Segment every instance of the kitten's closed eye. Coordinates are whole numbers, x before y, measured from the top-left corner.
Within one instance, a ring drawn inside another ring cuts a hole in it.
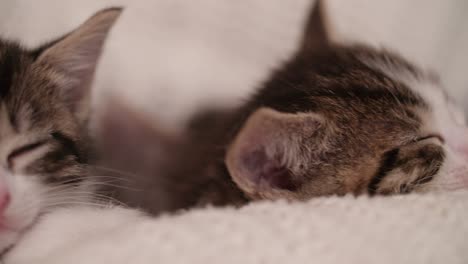
[[[439,140],[443,145],[445,142],[445,140],[440,134],[434,133],[430,134],[429,134],[425,136],[419,137],[415,139],[415,142],[418,142],[423,141],[429,139],[434,139],[432,138]]]
[[[45,148],[50,141],[46,139],[42,140],[36,141],[35,142],[26,144],[13,150],[7,157],[7,164],[10,169],[14,169],[26,164],[37,158],[41,155],[45,153]]]

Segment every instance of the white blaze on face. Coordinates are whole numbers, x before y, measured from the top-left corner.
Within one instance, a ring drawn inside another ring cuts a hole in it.
[[[462,188],[468,190],[468,129],[465,116],[459,107],[444,94],[443,90],[435,83],[423,80],[415,80],[411,81],[406,81],[407,85],[418,93],[428,103],[430,110],[426,113],[421,113],[423,120],[423,131],[428,134],[433,133],[441,134],[445,141],[443,145],[446,157],[437,177],[433,180],[431,189],[454,190]]]
[[[381,71],[391,78],[401,82],[418,95],[422,97],[429,107],[428,111],[421,111],[418,113],[422,120],[421,136],[434,135],[440,135],[444,140],[442,144],[446,155],[443,164],[438,173],[431,182],[421,189],[423,191],[446,190],[468,189],[468,128],[466,124],[466,117],[461,109],[452,101],[447,96],[440,84],[431,77],[417,76],[395,64],[388,63],[388,61],[362,58],[362,61],[371,67]]]

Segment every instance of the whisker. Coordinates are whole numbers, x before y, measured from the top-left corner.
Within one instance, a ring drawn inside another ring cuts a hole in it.
[[[66,201],[68,202],[64,202],[50,203],[45,206],[43,210],[49,210],[53,208],[60,207],[58,206],[63,207],[75,205],[88,206],[93,207],[97,207],[99,208],[107,206],[105,205],[107,204],[99,203],[86,202],[74,201]]]
[[[91,176],[82,177],[82,179],[87,180],[86,183],[87,186],[94,187],[107,186],[122,189],[134,191],[142,191],[142,189],[135,188],[123,185],[124,184],[120,185],[116,183],[118,179],[106,176],[93,176],[95,175]],[[56,187],[60,188],[64,185],[66,185],[70,183],[74,183],[76,180],[76,178],[72,179],[70,179],[62,181],[55,183],[56,186],[50,188],[49,187],[47,191],[54,191],[54,188]],[[110,179],[108,180],[101,180],[103,179]]]
[[[59,198],[60,200],[73,199],[94,200],[98,199],[103,199],[107,201],[111,201],[116,203],[120,205],[126,205],[120,201],[112,197],[102,194],[84,191],[72,191],[68,192],[64,191],[64,192],[53,193],[44,197],[45,200],[51,200]]]
[[[90,165],[93,167],[102,170],[115,173],[120,175],[123,176],[132,177],[136,177],[137,175],[133,173],[131,173],[127,171],[118,170],[113,168],[97,165]]]

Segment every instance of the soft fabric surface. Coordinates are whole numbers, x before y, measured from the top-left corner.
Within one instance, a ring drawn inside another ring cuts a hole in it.
[[[468,263],[468,192],[447,194],[416,195],[374,198],[361,197],[321,198],[304,203],[266,202],[252,204],[238,210],[232,208],[195,210],[174,216],[164,216],[153,220],[134,211],[116,208],[104,209],[72,209],[58,211],[44,218],[9,255],[5,262],[10,264],[99,263],[125,264],[154,263],[295,263],[412,263]]]

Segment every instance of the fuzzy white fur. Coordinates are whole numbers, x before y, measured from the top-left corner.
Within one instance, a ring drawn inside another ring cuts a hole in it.
[[[114,264],[191,263],[256,263],[334,263],[409,263],[413,264],[422,263],[468,263],[468,225],[468,192],[460,193],[400,196],[370,199],[366,197],[320,198],[305,203],[265,202],[253,204],[237,210],[232,208],[195,210],[173,216],[165,216],[153,219],[134,211],[119,208],[99,209],[63,209],[45,217],[8,256],[4,263],[11,264],[71,264],[78,263],[95,264],[110,263]]]

